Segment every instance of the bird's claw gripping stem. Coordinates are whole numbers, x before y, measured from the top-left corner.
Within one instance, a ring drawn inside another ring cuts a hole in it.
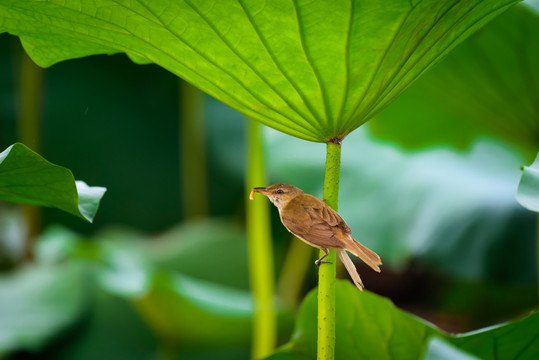
[[[331,261],[327,261],[319,259],[315,261],[315,265],[319,267],[321,265],[319,264],[325,263],[332,264],[332,262]]]
[[[327,257],[329,254],[329,253],[328,249],[321,249],[324,253],[324,255],[315,261],[315,265],[319,267],[321,263],[327,263],[331,264],[333,262],[327,261],[322,260]]]

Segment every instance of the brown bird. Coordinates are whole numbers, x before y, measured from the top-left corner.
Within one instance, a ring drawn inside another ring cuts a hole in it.
[[[351,230],[339,214],[324,202],[316,197],[305,193],[297,187],[287,184],[278,183],[267,187],[258,187],[253,189],[250,195],[251,201],[255,192],[266,195],[273,204],[278,208],[281,220],[286,229],[306,243],[323,251],[324,255],[314,262],[317,266],[328,261],[323,260],[329,253],[329,249],[337,251],[339,256],[357,287],[361,290],[365,287],[354,265],[346,251],[350,252],[359,257],[375,271],[380,272],[381,261],[379,256],[374,252],[358,242],[351,237]]]

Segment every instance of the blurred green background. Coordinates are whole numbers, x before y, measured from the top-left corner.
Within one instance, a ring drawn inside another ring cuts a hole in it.
[[[134,65],[125,55],[92,57],[60,63],[42,71],[41,103],[26,105],[40,108],[40,123],[36,151],[52,162],[71,169],[76,178],[108,189],[93,225],[54,209],[42,209],[34,264],[24,264],[25,225],[19,206],[0,202],[0,358],[94,359],[98,357],[126,359],[168,358],[197,359],[249,359],[252,305],[249,293],[244,227],[244,208],[249,191],[244,188],[246,118],[208,96],[203,96],[204,132],[201,141],[204,147],[208,210],[206,216],[190,217],[182,203],[187,194],[182,188],[185,156],[180,147],[182,116],[180,110],[181,80],[155,65]],[[381,276],[358,264],[368,289],[390,298],[395,304],[451,332],[463,332],[502,322],[529,312],[537,303],[537,271],[536,214],[521,207],[514,198],[523,165],[531,163],[537,150],[539,110],[538,14],[520,6],[505,14],[456,49],[449,57],[428,72],[393,104],[343,142],[340,211],[360,241],[380,254],[385,264]],[[268,183],[288,182],[318,196],[322,196],[324,145],[302,141],[269,129],[265,131]],[[20,71],[24,56],[17,38],[0,35],[0,149],[20,140],[17,129],[20,106]],[[292,241],[280,224],[276,211],[272,211],[276,277],[280,274]],[[288,304],[279,304],[280,343],[284,343],[290,335],[296,311]],[[309,265],[300,297],[316,285],[316,268]],[[519,23],[515,34],[506,31]]]

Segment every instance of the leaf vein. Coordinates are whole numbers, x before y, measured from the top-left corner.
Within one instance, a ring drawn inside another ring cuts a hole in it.
[[[314,75],[319,87],[321,95],[323,100],[325,119],[326,125],[329,119],[327,99],[323,85],[321,81],[321,77],[318,71],[314,65],[309,51],[305,44],[305,35],[303,29],[298,6],[296,2],[298,0],[291,0],[295,11],[296,19],[298,27],[298,32],[302,50],[309,66]]]
[[[532,347],[532,345],[538,341],[539,339],[539,334],[536,333],[528,343],[523,346],[521,350],[516,354],[515,354],[514,358],[515,360],[520,358],[520,357],[524,355],[527,350]]]
[[[472,7],[456,22],[451,26],[432,43],[423,53],[393,85],[389,90],[387,88],[380,97],[379,105],[387,97],[404,77],[409,74],[414,67],[432,47],[452,29],[458,23],[468,16],[479,3],[477,3]],[[485,17],[500,10],[500,9],[509,5],[505,4],[489,12],[482,18],[475,21],[468,27],[462,30],[460,34],[444,48],[430,63],[435,64],[441,57],[445,55],[446,50],[451,47],[454,43],[459,41],[462,35],[471,27],[480,21]],[[409,86],[427,70],[425,68],[408,81],[403,85],[403,90]],[[371,117],[380,106],[373,106],[365,113],[365,117]],[[398,94],[393,94],[389,101],[397,97],[401,92],[396,93]],[[400,73],[404,65],[399,70]],[[421,41],[425,40],[423,37]],[[429,32],[433,29],[431,28]]]
[[[461,1],[457,0],[449,7],[445,10],[441,16],[436,19],[421,38],[415,45],[407,58],[399,67],[392,79],[379,93],[378,97],[379,99],[378,104],[380,104],[385,97],[399,84],[400,80],[406,76],[423,57],[426,54],[431,50],[433,46],[437,44],[439,40],[445,36],[458,22],[457,21],[444,32],[424,51],[422,55],[417,57],[416,61],[397,79],[397,75],[403,70],[415,52],[425,40],[432,31],[439,23],[443,17],[449,13]],[[468,9],[466,13],[459,20],[460,21],[474,9],[479,4],[477,3]],[[365,113],[365,118],[371,113],[373,109],[377,107],[374,103]]]
[[[385,60],[390,50],[395,42],[398,35],[407,21],[411,13],[414,9],[417,4],[411,7],[410,11],[408,12],[403,20],[399,25],[398,29],[395,32],[389,44],[386,48],[384,52],[370,78],[368,84],[363,93],[360,97],[360,101],[354,108],[346,120],[345,120],[343,128],[345,128],[350,133],[354,127],[354,122],[356,115],[356,113],[363,103],[379,72],[381,67]]]
[[[150,42],[144,38],[128,29],[115,23],[107,22],[117,28],[127,31],[125,33],[117,30],[107,29],[108,32],[112,32],[124,36],[128,34],[145,43],[151,47],[187,69],[209,83],[211,83],[224,94],[228,96],[246,109],[252,113],[257,115],[262,119],[267,119],[277,124],[286,129],[291,129],[307,138],[314,140],[308,129],[298,125],[294,122],[283,122],[274,117],[261,113],[253,108],[244,103],[241,99],[217,84],[207,77],[202,74],[198,73],[192,68],[186,64],[179,61],[174,55]],[[26,7],[17,7],[17,11],[21,13],[26,13],[28,17],[33,17],[36,21],[41,22],[35,15],[39,14],[51,19],[46,23],[49,28],[60,30],[61,36],[79,40],[83,39],[86,42],[100,46],[106,46],[113,50],[120,52],[130,52],[147,58],[159,64],[159,61],[152,60],[152,56],[134,51],[120,42],[114,40],[114,36],[105,38],[92,35],[87,31],[83,32],[78,30],[74,27],[65,27],[58,25],[59,21],[54,21],[55,17],[62,21],[64,19],[45,12],[39,12],[34,9],[28,13]],[[155,13],[144,4],[139,2],[144,7],[160,21],[162,26],[187,46],[197,52],[192,46],[184,41],[171,31],[160,19]],[[62,9],[102,21],[106,21],[90,14],[64,7],[60,5],[55,5],[62,8]],[[86,27],[100,30],[104,29],[96,25],[84,24]],[[26,31],[27,35],[33,34]],[[54,35],[60,35],[53,32]],[[232,78],[236,83],[236,79]],[[244,85],[240,85],[245,89]]]
[[[322,119],[316,112],[312,105],[310,100],[296,83],[293,78],[289,76],[287,72],[283,69],[282,65],[278,62],[273,53],[271,52],[267,43],[263,36],[261,34],[259,30],[255,25],[253,17],[246,9],[243,0],[238,0],[245,14],[257,36],[269,56],[276,67],[280,72],[294,88],[296,92],[304,102],[307,107],[316,121],[317,118],[320,122]],[[305,120],[310,122],[312,121],[305,116]],[[315,126],[319,124],[315,123],[312,125]]]
[[[350,15],[348,25],[347,37],[345,41],[345,52],[346,50],[345,59],[345,69],[344,67],[345,75],[345,90],[339,112],[337,115],[336,121],[339,122],[345,111],[345,109],[349,92],[350,82],[349,76],[350,72],[350,41],[352,36],[352,32],[354,15],[354,4],[355,4],[354,0],[350,0]]]
[[[261,73],[236,50],[234,48],[225,37],[224,35],[220,33],[217,29],[205,15],[197,8],[193,5],[191,1],[186,0],[185,3],[193,9],[199,16],[209,27],[216,35],[232,52],[239,59],[261,80],[276,94],[292,109],[303,119],[308,120],[309,117],[302,113],[302,111],[295,105],[285,96],[272,84],[268,81],[266,77]],[[312,128],[312,130],[316,131],[316,126],[307,121]],[[289,118],[283,114],[282,114],[284,118]]]
[[[184,44],[197,54],[227,75],[250,94],[253,98],[257,99],[260,103],[273,110],[284,118],[288,119],[285,115],[275,109],[263,101],[250,89],[238,79],[221,66],[211,61],[198,50],[179,35],[163,22],[159,16],[144,4],[140,3],[159,20],[162,26],[178,40]],[[270,117],[266,114],[260,113],[236,98],[233,94],[225,90],[224,88],[217,85],[209,79],[191,68],[185,64],[181,62],[171,54],[167,55],[175,61],[181,64],[202,78],[218,87],[222,92],[239,103],[242,104],[256,114],[259,114],[262,119],[265,118],[272,120],[276,123],[286,128],[293,128],[297,131],[305,135],[309,135],[309,129],[293,121],[287,122],[283,122],[275,118]],[[159,51],[165,52],[161,49],[154,46]],[[306,130],[308,134],[304,134]]]

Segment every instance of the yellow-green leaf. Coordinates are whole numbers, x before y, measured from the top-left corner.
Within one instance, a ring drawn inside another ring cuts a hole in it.
[[[338,1],[275,0],[264,2],[253,0],[208,1],[204,0],[142,0],[138,1],[98,0],[93,1],[69,0],[0,0],[0,32],[7,31],[20,37],[27,52],[39,65],[48,66],[58,61],[95,54],[126,53],[138,62],[153,62],[172,72],[246,115],[280,131],[308,140],[324,142],[334,138],[341,138],[365,122],[388,104],[428,68],[474,31],[513,4],[517,0],[463,1],[356,0]]]
[[[69,169],[51,163],[21,143],[15,143],[0,154],[0,200],[30,204],[57,208],[79,217],[91,223],[98,209],[100,201],[106,190],[102,187],[91,187],[82,181],[75,181],[73,175]]]

